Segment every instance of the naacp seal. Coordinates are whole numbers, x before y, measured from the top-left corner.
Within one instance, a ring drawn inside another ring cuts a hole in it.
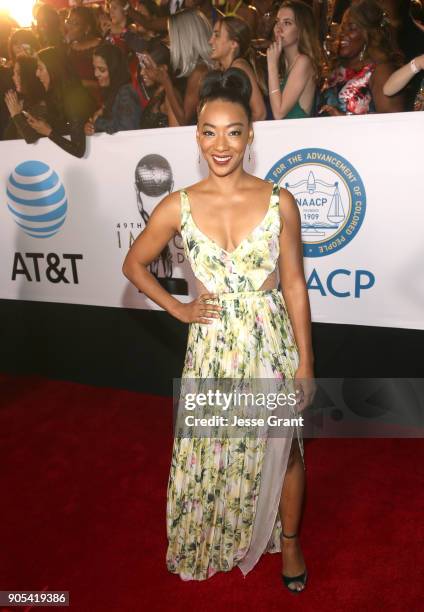
[[[274,164],[265,178],[289,190],[295,198],[300,211],[304,257],[319,257],[331,254],[345,247],[357,234],[364,220],[366,208],[366,194],[363,182],[359,174],[352,164],[343,157],[332,151],[319,148],[299,149],[287,155]]]

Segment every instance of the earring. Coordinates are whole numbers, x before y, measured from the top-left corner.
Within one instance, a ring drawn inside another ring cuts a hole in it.
[[[251,145],[250,143],[249,148],[248,159],[249,163],[252,163]]]
[[[200,153],[200,149],[198,146],[198,164],[200,164],[201,160]]]
[[[363,61],[367,47],[367,44],[365,43],[360,53],[359,58],[361,62]]]

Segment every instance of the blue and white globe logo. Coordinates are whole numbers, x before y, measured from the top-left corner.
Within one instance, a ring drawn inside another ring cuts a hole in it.
[[[10,175],[7,184],[8,207],[12,214],[16,223],[27,235],[37,238],[47,238],[56,234],[65,222],[68,207],[65,190],[56,172],[43,162],[37,161],[27,161],[18,165]]]
[[[364,220],[366,209],[366,194],[363,182],[355,167],[346,159],[334,151],[318,148],[308,148],[294,151],[285,156],[273,165],[265,178],[292,192],[298,206],[301,218],[301,226],[304,257],[319,257],[332,254],[345,247],[357,234]]]

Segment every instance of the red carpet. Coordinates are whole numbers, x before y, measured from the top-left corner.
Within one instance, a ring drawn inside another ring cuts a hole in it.
[[[162,610],[226,610],[236,606],[241,610],[361,611],[414,611],[423,610],[423,540],[424,492],[423,481],[424,449],[422,440],[407,439],[306,440],[307,501],[302,530],[302,544],[310,576],[305,592],[298,596],[290,594],[279,581],[280,555],[265,555],[245,579],[237,567],[227,574],[219,574],[206,582],[184,582],[166,571],[165,499],[172,440],[171,400],[124,391],[41,379],[2,375],[0,421],[1,467],[0,483],[1,507],[0,590],[70,590],[70,609],[78,612]],[[5,608],[0,610],[24,610],[16,607]]]

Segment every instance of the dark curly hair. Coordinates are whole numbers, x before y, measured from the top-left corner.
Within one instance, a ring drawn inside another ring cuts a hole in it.
[[[380,5],[376,0],[361,0],[348,9],[351,18],[364,33],[367,46],[367,53],[371,60],[380,63],[390,62],[396,65],[401,65],[403,62],[403,57],[397,45],[395,30],[391,24],[388,16]]]

